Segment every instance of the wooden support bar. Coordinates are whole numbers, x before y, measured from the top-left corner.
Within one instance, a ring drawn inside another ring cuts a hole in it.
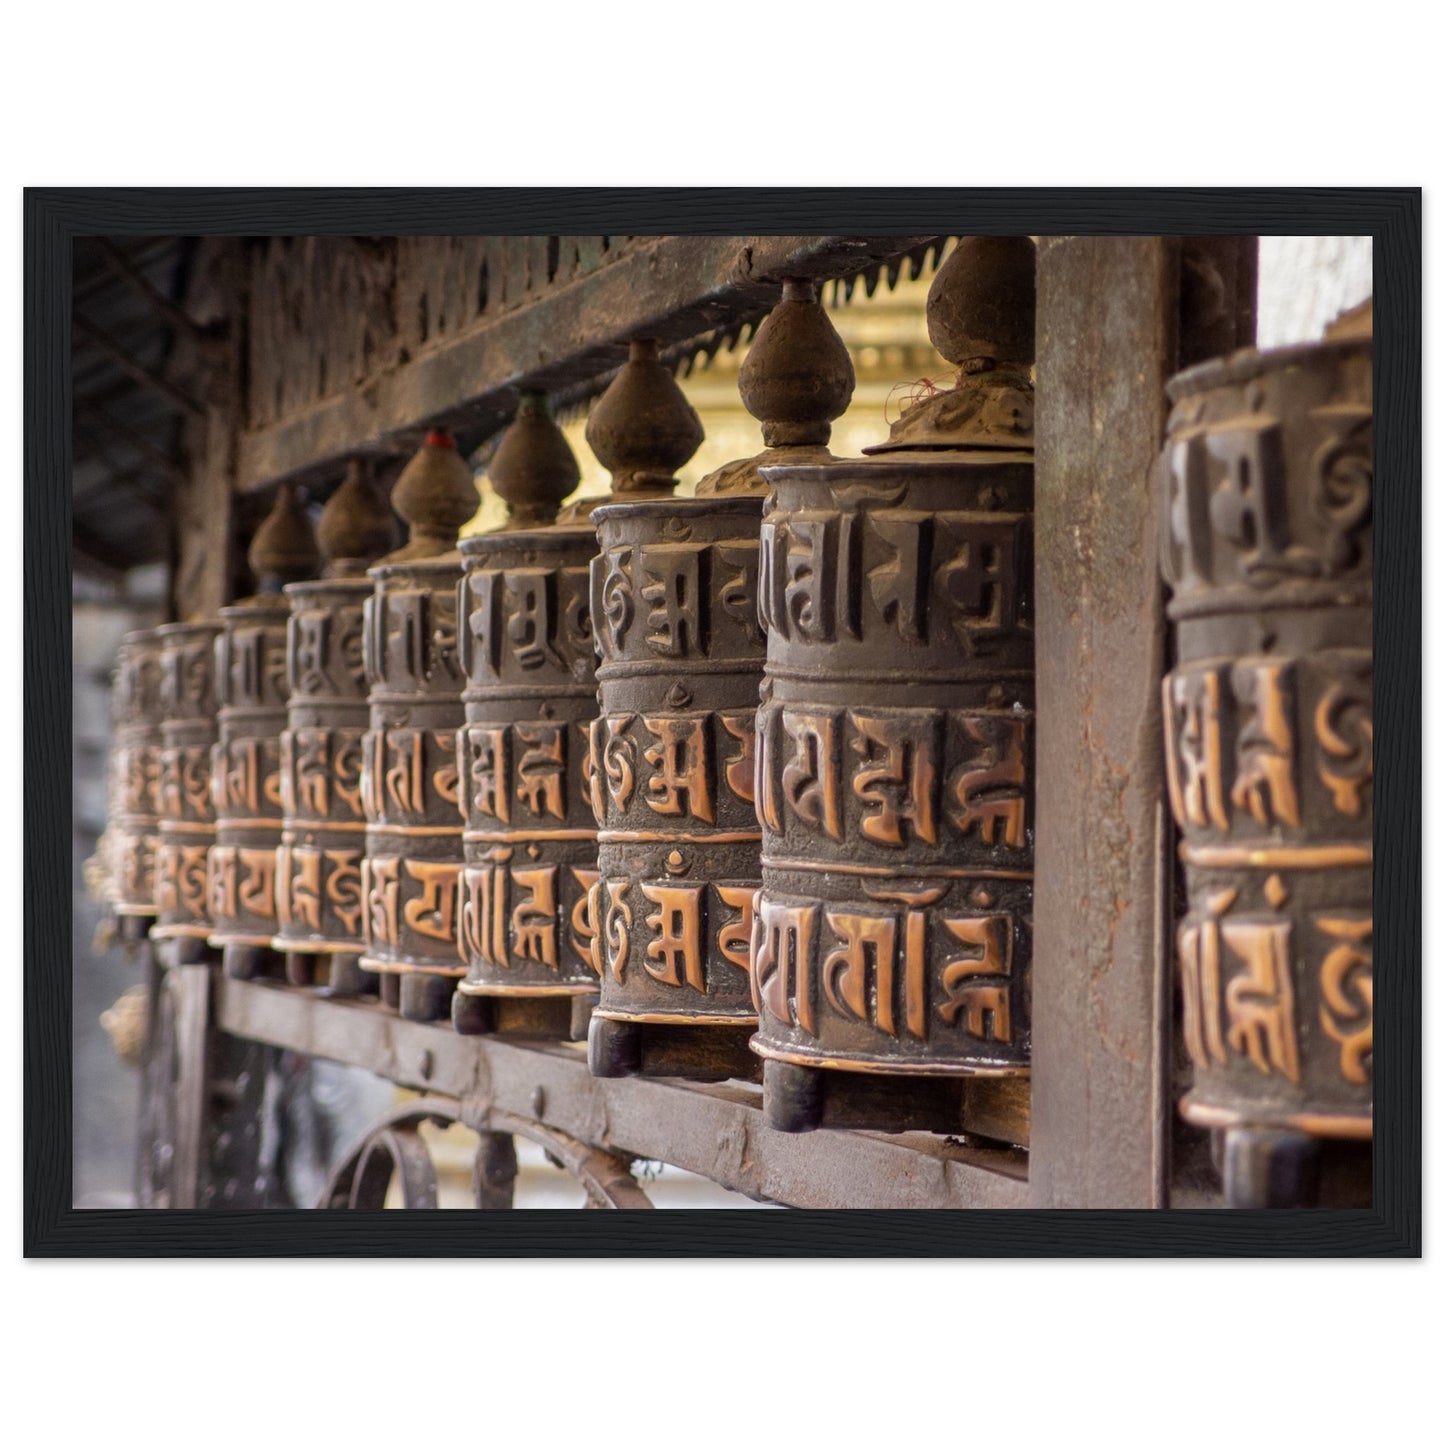
[[[1175,364],[1180,290],[1179,241],[1161,237],[1058,237],[1039,240],[1036,456],[1037,614],[1037,824],[1030,1203],[1035,1207],[1160,1207],[1167,1201],[1168,866],[1159,695],[1164,659],[1163,597],[1156,564],[1158,520],[1148,473],[1163,436],[1167,402],[1163,387]]]
[[[75,416],[97,427],[113,440],[125,446],[173,479],[183,482],[188,479],[188,474],[176,459],[151,440],[111,415],[101,406],[78,399],[74,404]]]
[[[85,337],[117,367],[170,406],[184,413],[200,416],[204,410],[200,403],[162,376],[155,374],[124,349],[117,341],[79,312],[74,312],[72,319],[73,328]]]
[[[242,437],[237,472],[238,490],[262,490],[282,479],[337,470],[341,459],[364,448],[396,449],[426,426],[444,425],[454,430],[465,447],[482,441],[510,416],[518,386],[555,393],[598,379],[623,362],[628,339],[646,336],[668,343],[696,336],[748,314],[761,315],[777,301],[783,278],[848,276],[937,238],[925,237],[752,237],[666,236],[532,303],[488,320],[362,384]]]
[[[172,329],[189,335],[202,344],[209,339],[210,333],[173,301],[158,290],[138,267],[108,239],[96,238],[95,244],[101,256],[110,270],[132,288],[136,295]]]
[[[208,1055],[211,969],[206,963],[179,964],[165,971],[161,986],[169,990],[173,1000],[179,1073],[175,1086],[176,1103],[174,1179],[171,1208],[196,1208],[200,1202],[207,1143],[206,1134],[210,1063]]]
[[[785,1135],[768,1128],[763,1120],[760,1089],[742,1083],[700,1084],[642,1078],[600,1080],[589,1073],[583,1044],[511,1042],[497,1036],[461,1036],[447,1024],[410,1023],[373,1002],[328,999],[283,986],[230,979],[215,976],[217,1026],[224,1032],[364,1068],[407,1087],[462,1100],[462,1117],[484,1132],[489,1120],[534,1119],[594,1148],[663,1160],[754,1198],[813,1208],[1016,1208],[1026,1204],[1026,1157],[1018,1150],[976,1148],[931,1135],[825,1130],[805,1135]]]

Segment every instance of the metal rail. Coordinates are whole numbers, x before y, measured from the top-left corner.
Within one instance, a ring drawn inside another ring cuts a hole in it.
[[[1016,1149],[976,1147],[933,1135],[824,1130],[802,1136],[777,1133],[763,1122],[760,1089],[737,1081],[718,1086],[645,1079],[602,1080],[590,1075],[583,1044],[514,1042],[458,1035],[449,1025],[411,1023],[371,1002],[330,999],[283,986],[229,979],[215,972],[215,1025],[227,1034],[366,1069],[405,1087],[460,1100],[462,1120],[479,1130],[532,1120],[594,1148],[668,1162],[755,1199],[808,1208],[1010,1208],[1027,1206],[1027,1157]]]

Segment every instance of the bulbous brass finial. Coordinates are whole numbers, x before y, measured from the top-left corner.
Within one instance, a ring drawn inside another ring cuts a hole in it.
[[[363,575],[370,564],[396,546],[400,536],[397,520],[383,491],[377,484],[371,464],[362,458],[353,458],[348,464],[346,478],[324,507],[317,526],[317,540],[326,559],[323,575],[329,578]]]
[[[694,455],[703,440],[702,423],[670,372],[658,358],[658,341],[644,339],[631,341],[628,361],[592,408],[584,435],[598,458],[613,476],[613,496],[639,494],[668,495],[677,486],[676,471]]]
[[[280,484],[275,503],[254,534],[247,552],[247,561],[261,592],[276,592],[286,583],[315,577],[322,560],[314,530],[302,506],[294,482],[287,481]]]
[[[508,506],[508,519],[500,531],[512,531],[546,526],[554,521],[562,503],[580,482],[580,468],[568,442],[553,418],[545,394],[523,390],[513,421],[504,432],[487,472],[493,489]]]
[[[869,454],[918,449],[1031,448],[1033,440],[1033,387],[1031,376],[1035,342],[1035,247],[1028,237],[964,237],[935,276],[928,295],[927,319],[930,338],[940,354],[961,369],[955,386],[909,407],[892,427],[889,442],[863,449]]]
[[[458,452],[456,443],[449,430],[431,430],[421,448],[410,459],[398,479],[390,499],[395,510],[409,525],[409,539],[403,547],[385,559],[391,563],[443,555],[454,549],[460,528],[476,513],[480,499],[470,467]]]
[[[758,471],[763,466],[832,461],[827,448],[832,422],[845,411],[853,394],[855,374],[847,348],[817,296],[816,286],[809,280],[785,279],[782,299],[758,329],[739,373],[739,393],[749,412],[761,422],[765,451],[751,458],[729,462],[699,482],[697,495],[764,493],[769,489]]]

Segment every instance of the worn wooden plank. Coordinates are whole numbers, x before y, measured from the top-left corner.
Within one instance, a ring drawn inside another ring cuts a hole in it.
[[[224,321],[224,331],[200,348],[190,337],[178,338],[178,364],[195,363],[195,375],[204,382],[204,415],[188,425],[185,450],[191,461],[189,477],[175,487],[172,587],[172,615],[183,621],[211,616],[230,600],[233,546],[233,485],[236,443],[242,417],[240,408],[245,340],[246,265],[239,241],[209,240],[202,243],[186,307],[215,326]]]
[[[329,1000],[280,986],[215,978],[217,1025],[226,1032],[367,1069],[408,1087],[462,1099],[464,1117],[482,1129],[492,1115],[536,1120],[592,1147],[664,1160],[747,1195],[810,1208],[1017,1208],[1026,1204],[1026,1163],[1021,1151],[969,1147],[940,1137],[825,1130],[805,1135],[782,1135],[763,1121],[760,1089],[738,1083],[708,1085],[644,1078],[597,1080],[588,1071],[584,1044],[526,1044],[495,1037],[462,1037],[449,1025],[408,1022],[372,1002]]]
[[[1176,364],[1180,242],[1163,237],[1060,237],[1041,239],[1038,258],[1037,563],[1037,828],[1030,1201],[1036,1207],[1158,1207],[1165,1202],[1167,1138],[1165,1049],[1170,1015],[1165,950],[1168,896],[1158,691],[1164,663],[1163,599],[1156,566],[1157,518],[1148,477],[1167,415],[1163,383]]]
[[[776,301],[782,278],[793,275],[824,277],[856,274],[874,262],[907,253],[930,237],[665,236],[635,244],[620,258],[594,270],[558,271],[558,284],[539,284],[546,274],[548,237],[504,237],[509,262],[491,283],[492,297],[471,323],[418,353],[385,351],[373,373],[312,404],[277,415],[257,397],[252,413],[269,419],[245,432],[240,441],[236,486],[243,491],[265,489],[283,477],[323,477],[338,468],[341,459],[362,449],[397,450],[412,447],[421,428],[451,426],[466,446],[481,441],[510,417],[518,385],[556,393],[598,381],[625,359],[625,344],[633,336],[650,335],[666,343],[685,340],[747,314],[760,315]],[[538,285],[537,298],[523,306],[502,287],[529,275]],[[267,384],[253,352],[252,389]],[[408,329],[413,323],[411,301],[402,307]]]

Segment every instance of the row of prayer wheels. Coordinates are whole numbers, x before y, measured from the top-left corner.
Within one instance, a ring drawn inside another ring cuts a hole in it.
[[[227,973],[366,994],[416,1020],[451,1019],[461,1033],[586,1038],[594,1074],[763,1078],[767,1118],[785,1130],[838,1123],[960,1131],[966,1087],[1027,1078],[1030,1050],[1033,865],[1033,244],[1024,238],[973,238],[958,246],[930,289],[928,329],[958,383],[915,404],[863,458],[836,459],[826,445],[854,390],[851,360],[808,281],[790,281],[743,362],[739,390],[763,428],[764,451],[712,473],[689,499],[672,494],[703,430],[651,341],[640,341],[589,417],[587,440],[614,478],[611,497],[564,506],[579,469],[542,396],[525,395],[488,468],[510,518],[498,532],[456,540],[478,504],[472,473],[446,433],[433,433],[400,476],[390,502],[411,528],[398,551],[390,506],[359,463],[329,502],[315,538],[288,485],[249,551],[261,590],[211,621],[131,635],[120,654],[112,833],[116,909],[154,917],[153,934],[221,947]],[[1187,1108],[1205,1127],[1368,1128],[1368,1048],[1358,1032],[1368,1001],[1368,754],[1368,339],[1313,387],[1321,347],[1244,371],[1182,378],[1164,466],[1181,665],[1165,682],[1171,801],[1183,836],[1190,909],[1179,932],[1187,1043],[1199,1077]],[[1294,717],[1311,708],[1322,787],[1289,793]],[[1319,972],[1288,1027],[1268,1006],[1307,967]],[[1327,909],[1328,883],[1349,877],[1350,908]],[[1304,558],[1294,525],[1313,527],[1320,558]],[[1322,1073],[1331,1047],[1349,1062],[1342,1079]],[[1344,821],[1350,862],[1324,836]],[[1218,771],[1229,746],[1239,759],[1232,785]]]

